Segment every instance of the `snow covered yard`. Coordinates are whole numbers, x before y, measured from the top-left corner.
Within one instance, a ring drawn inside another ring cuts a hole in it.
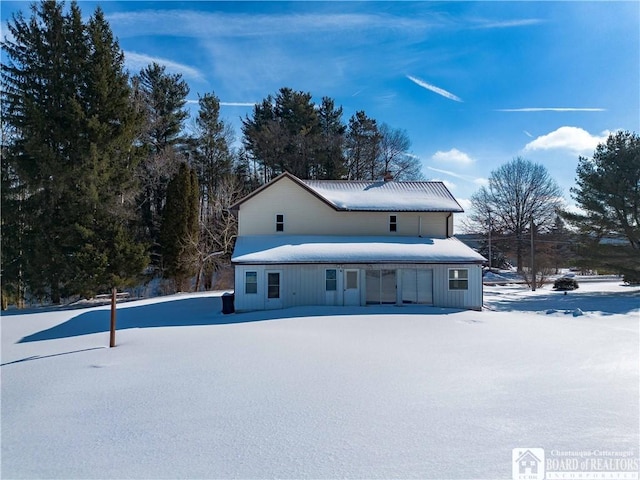
[[[108,349],[109,307],[3,315],[2,322],[2,478],[511,478],[512,449],[519,447],[570,450],[633,451],[636,459],[639,439],[639,348],[640,290],[611,283],[582,283],[580,289],[565,296],[546,287],[532,294],[519,286],[485,287],[485,311],[479,312],[420,307],[299,308],[222,316],[219,294],[183,295],[118,305],[117,348]]]

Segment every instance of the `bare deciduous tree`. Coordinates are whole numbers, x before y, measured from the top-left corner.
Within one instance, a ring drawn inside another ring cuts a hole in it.
[[[472,208],[469,225],[477,231],[486,231],[491,217],[492,231],[504,235],[510,235],[514,238],[518,270],[522,272],[523,260],[523,253],[529,240],[530,228],[533,221],[536,232],[543,233],[553,228],[557,212],[564,203],[561,190],[544,166],[518,157],[491,173],[488,185],[483,187],[471,197]]]

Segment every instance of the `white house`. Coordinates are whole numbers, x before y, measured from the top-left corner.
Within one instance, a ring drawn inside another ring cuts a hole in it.
[[[232,208],[238,219],[238,236],[232,258],[235,269],[235,311],[273,309],[304,305],[355,305],[388,304],[402,305],[421,304],[445,307],[482,309],[482,256],[453,237],[453,214],[464,211],[442,182],[348,181],[302,180],[288,173],[284,173],[236,203]]]

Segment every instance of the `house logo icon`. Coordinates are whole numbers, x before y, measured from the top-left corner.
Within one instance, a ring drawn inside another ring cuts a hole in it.
[[[512,450],[512,475],[513,480],[544,480],[545,476],[545,468],[544,449],[540,448],[516,448]]]

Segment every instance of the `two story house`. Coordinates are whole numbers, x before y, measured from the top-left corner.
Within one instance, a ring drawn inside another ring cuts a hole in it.
[[[418,304],[457,308],[482,309],[482,256],[453,237],[453,214],[464,211],[442,182],[427,182],[302,180],[288,173],[284,173],[239,201],[231,208],[238,218],[238,236],[232,258],[235,270],[235,311],[273,309],[306,305],[360,306],[380,304],[409,305]]]

